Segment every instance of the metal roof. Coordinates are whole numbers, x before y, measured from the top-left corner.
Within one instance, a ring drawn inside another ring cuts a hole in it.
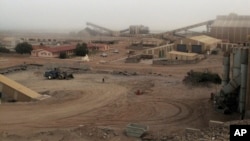
[[[221,42],[221,40],[219,39],[214,38],[209,36],[203,35],[199,35],[201,36],[197,36],[189,37],[189,39],[190,39],[201,42],[202,43],[209,45],[209,44],[213,44]]]
[[[227,16],[217,16],[216,20],[215,20],[211,26],[212,27],[243,27],[247,28],[250,27],[250,16],[246,15],[242,15],[238,16],[237,14],[231,14]]]
[[[191,57],[199,55],[196,53],[189,53],[176,51],[171,51],[167,53],[177,55],[187,56]]]
[[[59,52],[70,51],[76,49],[76,45],[64,45],[49,47],[51,46],[42,46],[38,45],[40,46],[34,46],[32,47],[34,51],[35,50],[40,49],[48,51],[54,53]]]

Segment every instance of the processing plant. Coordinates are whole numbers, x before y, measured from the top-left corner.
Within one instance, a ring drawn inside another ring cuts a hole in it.
[[[232,112],[239,112],[241,113],[241,117],[242,119],[249,115],[250,103],[250,94],[249,96],[250,91],[249,87],[250,73],[249,62],[250,64],[249,58],[250,60],[249,53],[249,48],[247,47],[234,47],[228,52],[224,53],[223,64],[222,86],[222,89],[217,94],[214,99],[215,104],[217,108],[217,109],[221,110],[225,113],[223,114],[228,114]]]

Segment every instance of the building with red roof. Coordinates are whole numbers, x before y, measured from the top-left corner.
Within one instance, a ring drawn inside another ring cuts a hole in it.
[[[70,56],[74,54],[74,50],[76,49],[76,45],[67,45],[51,46],[45,46],[41,45],[39,46],[33,46],[33,51],[32,49],[31,56],[34,57],[59,57],[60,53],[61,53],[65,52],[67,56]]]

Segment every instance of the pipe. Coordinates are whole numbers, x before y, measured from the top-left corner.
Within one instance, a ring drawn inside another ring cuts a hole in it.
[[[232,78],[229,83],[222,88],[222,90],[224,94],[228,94],[232,92],[240,86],[241,78],[240,73],[241,57],[241,50],[236,48],[234,48],[233,53],[233,73]]]
[[[241,64],[241,85],[240,89],[239,102],[239,109],[240,113],[244,113],[245,109],[246,95],[246,89],[247,83],[246,85],[247,79],[247,65],[245,64]]]
[[[230,80],[230,82],[222,88],[223,93],[226,94],[232,93],[232,92],[240,86],[241,79],[241,75],[239,73],[238,76],[237,76]]]
[[[233,76],[232,74],[233,78],[238,76],[240,73],[241,59],[241,50],[238,48],[234,48],[233,53]]]
[[[246,99],[245,112],[245,116],[249,118],[250,116],[250,50],[249,48],[248,57],[248,65],[247,80],[247,90]]]
[[[4,84],[0,83],[0,103],[1,105],[2,97],[2,93],[3,85]]]
[[[223,69],[223,73],[224,72],[222,76],[222,86],[223,86],[227,85],[229,81],[230,67],[230,55],[227,51],[224,55],[223,62],[223,67],[224,65]]]
[[[241,51],[241,85],[239,99],[239,110],[241,114],[244,114],[245,110],[246,100],[246,95],[247,79],[247,72],[248,68],[247,70],[248,65],[247,67],[248,61],[248,48],[242,48]]]

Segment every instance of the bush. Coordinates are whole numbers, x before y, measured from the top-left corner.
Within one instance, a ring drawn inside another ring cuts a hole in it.
[[[217,84],[221,84],[221,80],[222,81],[219,75],[215,73],[207,72],[197,72],[192,71],[188,72],[186,77],[185,77],[183,81],[186,83],[193,84],[191,85],[205,84],[212,83]]]
[[[68,57],[67,56],[66,52],[61,52],[59,56],[60,59],[64,59]]]
[[[89,53],[87,46],[87,44],[85,43],[79,44],[79,42],[76,46],[75,53],[75,55],[80,56],[84,56]]]
[[[212,50],[211,53],[213,55],[217,55],[218,54],[218,50]]]
[[[30,43],[25,42],[17,44],[17,46],[15,48],[16,52],[22,54],[29,53],[30,54],[32,50],[32,45],[28,44]]]
[[[0,52],[3,53],[10,53],[10,50],[4,47],[0,47]]]

